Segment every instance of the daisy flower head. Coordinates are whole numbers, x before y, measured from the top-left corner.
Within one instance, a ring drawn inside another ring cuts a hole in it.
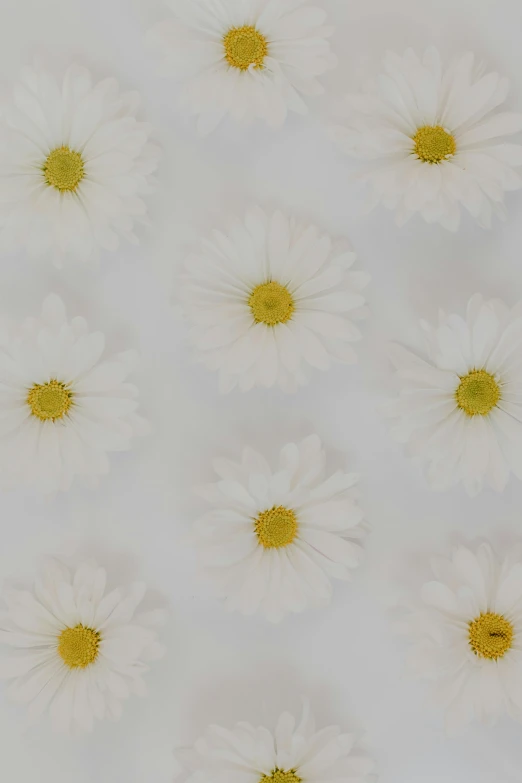
[[[370,189],[369,208],[380,203],[395,211],[398,225],[403,225],[417,212],[429,223],[439,223],[454,232],[459,228],[462,206],[483,227],[490,227],[493,214],[504,218],[504,192],[521,188],[522,181],[515,169],[522,164],[522,146],[505,140],[522,129],[522,113],[502,111],[498,108],[506,99],[509,87],[508,80],[496,73],[485,73],[476,63],[473,53],[465,53],[446,66],[442,65],[439,51],[430,47],[420,59],[410,48],[401,56],[389,51],[384,58],[384,72],[365,92],[347,96],[344,111],[344,124],[334,128],[333,133],[342,150],[352,157],[370,161],[369,167],[362,175]]]
[[[135,613],[145,594],[145,585],[138,583],[106,591],[106,571],[91,562],[72,567],[50,558],[37,576],[32,590],[6,589],[3,596],[6,611],[0,611],[0,644],[12,650],[0,658],[0,677],[11,681],[7,693],[13,701],[28,704],[29,720],[34,722],[48,710],[54,731],[91,731],[95,719],[118,719],[122,712],[122,702],[132,694],[145,695],[147,690],[142,676],[149,670],[148,662],[164,655],[154,625],[161,621],[163,614],[158,610],[141,614]]]
[[[195,544],[203,564],[214,581],[218,595],[223,598],[226,609],[249,615],[258,612],[271,621],[278,622],[289,612],[301,612],[311,607],[328,605],[332,594],[332,579],[349,580],[353,569],[359,566],[363,552],[361,542],[367,531],[356,488],[360,476],[340,470],[328,475],[325,470],[326,455],[318,436],[312,435],[297,443],[289,443],[281,449],[277,466],[272,468],[263,456],[249,448],[245,448],[240,463],[218,458],[213,464],[219,480],[200,489],[200,494],[212,505],[212,509],[199,519],[195,528]]]
[[[322,9],[308,5],[306,0],[167,0],[167,4],[174,16],[155,26],[148,34],[149,43],[162,57],[164,74],[184,81],[182,100],[190,113],[198,116],[198,131],[203,134],[211,132],[227,114],[237,121],[245,122],[260,119],[275,127],[282,125],[288,112],[308,113],[302,96],[321,94],[323,90],[317,78],[337,64],[328,40],[333,28],[324,26],[326,14]]]
[[[193,328],[191,334],[197,357],[208,369],[218,371],[220,391],[227,392],[237,386],[242,392],[257,386],[271,387],[277,384],[286,391],[291,391],[308,382],[308,367],[326,370],[335,362],[352,363],[358,359],[351,344],[362,336],[353,321],[366,316],[364,290],[370,279],[367,273],[350,269],[356,257],[350,248],[334,246],[329,236],[320,233],[316,226],[300,223],[278,211],[269,216],[256,206],[247,211],[244,221],[233,217],[226,232],[216,230],[185,262],[186,271],[181,288],[181,298],[187,319]]]
[[[188,772],[188,783],[276,783],[321,783],[332,780],[343,781],[347,783],[369,783],[375,779],[371,774],[375,767],[373,760],[361,754],[357,747],[355,734],[343,733],[339,726],[332,726],[318,730],[307,700],[303,700],[303,711],[298,723],[292,714],[285,712],[279,717],[274,731],[264,727],[255,727],[245,722],[237,723],[231,730],[212,725],[192,748],[177,750],[177,756]]]
[[[461,481],[469,495],[476,495],[486,483],[496,491],[504,491],[511,471],[522,480],[522,310],[520,306],[510,309],[500,300],[485,300],[478,294],[469,301],[465,318],[440,312],[436,327],[421,321],[426,340],[426,357],[422,358],[399,345],[390,345],[390,357],[395,366],[401,389],[400,397],[389,405],[388,413],[397,420],[392,433],[397,440],[406,444],[411,455],[424,459],[427,463],[427,478],[433,490],[446,490]]]
[[[418,675],[431,681],[446,710],[447,730],[454,734],[473,720],[494,723],[503,713],[522,721],[522,547],[516,545],[506,557],[499,557],[487,542],[468,547],[459,546],[447,557],[434,558],[432,562],[434,580],[423,584],[419,599],[411,602],[401,628],[412,640],[410,664]]]
[[[43,303],[41,319],[32,318],[17,326],[5,325],[0,331],[0,474],[3,486],[9,487],[24,484],[46,493],[69,489],[75,476],[92,478],[109,472],[107,452],[129,450],[132,437],[147,432],[146,423],[136,414],[138,391],[126,381],[137,362],[137,355],[131,350],[104,359],[105,338],[101,332],[89,332],[86,321],[81,316],[68,320],[63,302],[57,295],[49,295]]]
[[[154,180],[150,176],[157,166],[159,151],[149,140],[152,126],[135,120],[139,99],[136,93],[121,93],[115,79],[109,78],[94,84],[91,74],[83,67],[71,65],[61,80],[45,70],[27,67],[12,90],[12,99],[0,110],[0,252],[12,252],[23,248],[33,257],[50,256],[58,267],[74,259],[83,261],[96,258],[100,250],[115,251],[122,237],[135,244],[138,240],[133,232],[135,222],[147,222],[147,211],[143,196],[151,191]]]

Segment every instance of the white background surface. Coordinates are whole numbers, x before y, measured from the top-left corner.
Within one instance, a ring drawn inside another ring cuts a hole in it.
[[[0,497],[0,579],[31,574],[37,557],[74,541],[110,568],[115,581],[143,577],[161,602],[171,606],[171,621],[162,633],[169,653],[149,674],[150,698],[128,702],[120,724],[99,723],[91,736],[70,739],[52,735],[46,723],[26,730],[23,709],[9,705],[0,690],[0,776],[10,783],[167,783],[173,776],[172,746],[192,742],[209,723],[272,722],[282,709],[298,710],[301,693],[310,697],[320,725],[339,723],[366,733],[368,748],[378,761],[382,783],[516,783],[522,776],[521,728],[507,720],[493,728],[475,727],[458,740],[444,737],[441,714],[423,685],[412,680],[404,665],[405,643],[395,636],[387,604],[402,586],[413,588],[428,578],[427,559],[456,541],[484,535],[499,543],[521,534],[522,487],[514,479],[501,497],[488,492],[470,501],[459,488],[445,495],[430,494],[418,469],[389,438],[376,408],[394,388],[384,346],[391,336],[415,345],[419,317],[435,318],[438,307],[460,312],[476,290],[513,303],[522,296],[521,234],[522,194],[508,196],[509,220],[486,233],[466,219],[457,237],[417,221],[399,232],[389,212],[377,211],[365,219],[357,216],[359,193],[350,178],[354,168],[331,145],[325,131],[335,97],[356,84],[357,72],[377,65],[383,50],[437,44],[448,56],[467,47],[512,80],[511,107],[522,110],[521,1],[517,0],[318,0],[338,29],[332,42],[341,64],[324,81],[328,94],[311,105],[310,118],[292,118],[281,132],[224,127],[209,139],[197,139],[192,122],[179,114],[176,85],[156,78],[154,62],[142,43],[146,26],[165,15],[155,0],[1,0],[0,76],[7,86],[36,54],[45,54],[51,64],[65,67],[72,58],[90,67],[98,78],[115,75],[124,89],[138,89],[143,97],[142,116],[154,124],[163,152],[158,193],[150,202],[154,230],[140,233],[141,245],[105,259],[101,268],[72,268],[59,273],[48,264],[32,265],[22,256],[3,259],[0,310],[21,318],[39,311],[44,296],[52,289],[64,298],[72,315],[82,314],[106,333],[111,351],[137,346],[142,353],[142,410],[153,423],[155,434],[112,460],[112,471],[96,493],[77,488],[52,502],[17,493]],[[218,397],[215,377],[191,362],[183,325],[170,303],[181,262],[191,242],[248,201],[290,209],[337,235],[348,235],[374,282],[368,290],[372,314],[359,347],[360,365],[315,375],[310,385],[292,398],[269,390]],[[337,584],[332,608],[287,619],[280,627],[222,612],[200,577],[186,539],[193,517],[203,509],[189,492],[190,485],[211,479],[210,459],[220,454],[235,457],[246,440],[272,454],[285,442],[314,431],[323,438],[334,460],[364,473],[363,502],[373,529],[366,562],[351,585]]]

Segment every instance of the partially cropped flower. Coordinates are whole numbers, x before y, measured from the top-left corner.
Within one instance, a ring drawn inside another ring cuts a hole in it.
[[[137,244],[134,228],[135,222],[148,222],[144,196],[150,192],[154,181],[150,174],[157,168],[159,149],[149,142],[151,126],[135,119],[139,99],[136,93],[120,93],[116,80],[111,78],[95,83],[86,68],[72,65],[60,81],[43,69],[25,68],[13,89],[11,102],[1,108],[0,115],[0,253],[24,249],[33,257],[49,256],[58,267],[73,259],[88,260],[96,257],[100,249],[117,250],[121,238]]]
[[[198,359],[211,370],[218,371],[220,391],[227,392],[237,385],[242,392],[258,385],[269,387],[277,385],[290,392],[308,381],[308,367],[326,370],[335,362],[350,363],[358,360],[352,344],[362,336],[353,321],[366,315],[364,290],[370,279],[367,273],[350,269],[356,257],[349,247],[334,246],[329,236],[320,233],[316,226],[299,223],[278,211],[268,216],[258,207],[247,210],[244,221],[233,217],[226,232],[216,231],[187,260],[181,296],[187,319],[193,327],[192,336]]]
[[[426,342],[426,358],[422,358],[399,345],[390,345],[390,352],[401,386],[401,396],[389,405],[388,414],[398,420],[392,431],[395,438],[406,444],[409,453],[428,462],[427,477],[432,489],[444,490],[462,481],[469,495],[477,494],[487,484],[497,491],[503,491],[511,471],[522,480],[522,310],[520,306],[510,309],[498,300],[485,301],[479,294],[469,301],[466,317],[440,312],[438,325],[434,327],[422,321]]]
[[[146,423],[136,414],[138,391],[127,379],[137,362],[137,355],[131,350],[102,360],[106,340],[101,332],[89,332],[86,321],[80,317],[67,320],[64,304],[57,295],[50,295],[44,300],[41,319],[30,318],[20,326],[6,327],[0,331],[0,483],[5,487],[28,485],[47,493],[69,489],[75,476],[95,477],[109,472],[108,452],[130,449],[132,436],[147,432]]]
[[[457,547],[448,558],[433,558],[432,569],[436,580],[423,584],[419,601],[411,602],[401,629],[410,636],[413,644],[409,663],[420,676],[432,682],[438,698],[445,706],[447,727],[450,733],[456,732],[472,721],[495,722],[503,713],[522,721],[522,548],[516,545],[506,557],[498,557],[488,543],[475,546]]]
[[[203,737],[197,740],[193,748],[178,750],[177,755],[189,773],[188,783],[323,783],[327,781],[337,781],[345,783],[368,783],[375,778],[369,774],[376,768],[374,762],[357,750],[356,739],[353,734],[343,733],[339,727],[332,726],[318,730],[306,700],[299,724],[290,713],[285,712],[280,717],[274,731],[241,722],[229,730],[218,726],[210,726]]]
[[[473,53],[465,53],[444,68],[437,49],[429,48],[420,59],[410,48],[401,56],[389,51],[384,58],[384,72],[364,93],[347,95],[344,114],[344,124],[334,129],[334,135],[342,150],[350,156],[371,162],[362,175],[370,188],[369,208],[381,203],[396,212],[397,224],[402,225],[417,212],[429,223],[439,223],[453,232],[459,227],[462,207],[483,227],[489,227],[493,215],[504,217],[504,192],[521,188],[522,180],[516,168],[522,165],[522,146],[505,139],[522,130],[522,114],[497,109],[507,98],[509,81],[496,73],[486,73],[476,64]]]
[[[291,442],[281,449],[278,463],[273,470],[261,454],[246,448],[239,464],[222,458],[213,463],[220,480],[201,489],[200,493],[214,507],[196,523],[196,545],[204,564],[215,581],[217,591],[228,610],[251,614],[259,612],[272,621],[280,621],[288,612],[301,612],[310,607],[327,605],[331,599],[333,579],[349,580],[353,569],[358,568],[362,555],[361,542],[367,532],[355,487],[359,475],[340,471],[329,475],[325,473],[325,453],[317,436],[313,435],[296,444]]]
[[[122,712],[122,702],[132,694],[146,695],[146,688],[143,676],[149,669],[148,662],[164,655],[153,626],[163,617],[158,610],[143,614],[135,613],[145,594],[145,585],[137,583],[125,589],[119,588],[106,592],[106,571],[90,562],[73,569],[55,560],[49,560],[36,579],[32,590],[8,589],[4,591],[5,611],[0,611],[0,644],[12,648],[11,657],[0,657],[0,677],[12,681],[7,692],[12,701],[28,704],[29,718],[32,722],[48,711],[54,730],[66,732],[70,730],[91,731],[95,719],[118,719]]]
[[[323,90],[317,78],[337,64],[328,40],[333,29],[324,26],[326,14],[323,9],[307,5],[307,0],[228,0],[224,3],[211,0],[167,0],[166,4],[174,15],[153,28],[148,37],[150,44],[162,57],[164,74],[183,81],[183,101],[190,113],[198,116],[198,128],[201,133],[209,133],[227,114],[237,121],[265,120],[270,126],[280,126],[284,121],[288,111],[307,113],[307,107],[302,96],[321,94]]]

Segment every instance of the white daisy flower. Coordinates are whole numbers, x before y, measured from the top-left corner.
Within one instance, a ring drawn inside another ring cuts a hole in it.
[[[0,657],[0,677],[13,681],[6,692],[13,701],[29,704],[29,720],[37,720],[48,708],[54,731],[78,730],[91,731],[94,719],[118,719],[122,711],[122,701],[131,694],[146,695],[146,686],[141,676],[150,669],[147,662],[163,655],[163,648],[157,643],[157,634],[152,626],[163,618],[160,611],[140,615],[135,613],[145,594],[145,586],[140,583],[106,592],[106,574],[103,568],[87,563],[71,569],[55,560],[49,560],[36,580],[32,591],[7,588],[3,596],[7,609],[0,613],[0,642],[16,650],[12,657]]]
[[[115,79],[106,79],[94,85],[87,69],[73,65],[66,72],[61,83],[46,71],[27,68],[22,72],[20,82],[14,86],[11,103],[3,107],[0,113],[0,252],[11,252],[23,247],[32,257],[51,256],[58,267],[69,259],[87,260],[96,256],[100,248],[115,251],[122,237],[136,244],[138,240],[133,232],[134,222],[147,222],[146,207],[142,197],[151,191],[153,180],[150,175],[156,169],[159,150],[149,142],[151,126],[135,119],[139,98],[136,93],[120,93]]]
[[[43,304],[41,320],[30,318],[21,326],[0,328],[0,475],[3,486],[26,484],[48,493],[69,489],[74,476],[94,477],[107,473],[109,469],[107,452],[129,450],[132,436],[147,432],[146,423],[135,413],[137,406],[137,389],[125,381],[137,362],[137,355],[131,350],[103,360],[105,338],[101,332],[89,332],[86,321],[79,317],[67,321],[64,303],[55,295],[49,295]]]
[[[175,16],[153,27],[147,39],[164,61],[163,73],[185,81],[182,98],[189,112],[198,116],[199,133],[211,132],[228,113],[236,121],[249,121],[260,118],[272,126],[282,126],[288,110],[304,114],[308,111],[301,95],[317,95],[324,91],[316,78],[336,66],[336,58],[332,55],[328,39],[333,29],[324,25],[326,14],[322,9],[306,5],[307,0],[165,0]]]
[[[476,547],[457,547],[448,558],[436,558],[431,562],[435,580],[422,585],[421,600],[410,605],[410,611],[401,629],[411,636],[414,643],[410,658],[411,665],[419,675],[432,681],[438,697],[445,706],[448,732],[454,733],[473,720],[494,722],[503,712],[522,721],[522,548],[515,546],[507,557],[499,559],[488,543]]]
[[[238,723],[230,730],[217,726],[210,726],[203,737],[197,740],[193,748],[178,750],[176,754],[189,773],[187,783],[322,783],[335,780],[344,783],[367,783],[375,778],[367,776],[376,768],[373,761],[357,752],[355,735],[341,732],[340,727],[331,726],[318,731],[308,703],[305,699],[302,717],[297,725],[294,717],[286,712],[281,715],[274,731],[261,727],[255,727],[245,722]]]
[[[325,477],[325,453],[317,436],[311,435],[298,444],[289,443],[281,449],[277,466],[273,471],[262,455],[247,447],[239,464],[221,458],[214,461],[214,468],[220,480],[202,488],[199,493],[214,507],[196,523],[195,543],[204,564],[215,581],[219,596],[225,599],[225,609],[248,614],[259,612],[274,623],[290,612],[302,612],[308,607],[328,605],[332,592],[331,579],[350,580],[350,570],[359,567],[363,551],[360,542],[367,533],[355,486],[360,477],[356,474],[339,471]]]
[[[466,318],[440,312],[438,325],[433,327],[421,321],[426,336],[427,358],[423,359],[397,344],[390,347],[390,355],[402,387],[400,398],[389,406],[388,413],[398,419],[392,434],[401,442],[406,443],[411,454],[428,460],[427,479],[434,490],[445,490],[461,481],[470,495],[478,493],[486,483],[499,492],[505,488],[511,471],[522,480],[522,311],[520,305],[510,310],[499,300],[484,301],[480,295],[476,295],[469,301]]]
[[[374,162],[363,175],[371,190],[369,208],[381,202],[388,208],[396,211],[397,224],[402,225],[415,213],[420,213],[428,223],[439,223],[453,232],[459,227],[462,206],[484,227],[489,227],[493,213],[504,218],[504,192],[521,188],[522,180],[513,168],[522,165],[522,148],[520,144],[506,143],[505,138],[522,129],[522,113],[496,111],[507,98],[509,81],[496,73],[485,73],[476,66],[473,53],[465,53],[444,69],[437,49],[429,48],[421,59],[409,48],[402,57],[389,51],[384,58],[384,72],[364,93],[349,95],[346,100],[345,124],[334,129],[334,135],[342,150],[351,156]]]
[[[288,392],[308,382],[307,366],[325,370],[334,362],[352,363],[358,360],[351,344],[362,336],[352,321],[365,316],[365,298],[362,291],[371,279],[367,273],[350,269],[356,257],[349,249],[333,246],[331,239],[312,225],[303,225],[277,211],[269,217],[257,206],[247,212],[244,222],[233,217],[225,234],[216,230],[186,262],[186,274],[181,286],[181,296],[187,318],[193,326],[192,335],[198,359],[210,369],[219,371],[219,384],[221,392],[228,392],[237,385],[242,392],[257,385],[271,387],[277,384]]]

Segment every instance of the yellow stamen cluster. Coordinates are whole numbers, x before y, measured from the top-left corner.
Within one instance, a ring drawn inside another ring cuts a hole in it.
[[[98,656],[101,637],[99,632],[80,624],[73,627],[67,628],[62,631],[58,639],[58,652],[64,663],[71,669],[81,668],[85,668],[95,662]]]
[[[295,512],[282,506],[274,507],[270,509],[266,510],[259,514],[255,522],[255,531],[259,541],[262,546],[268,549],[285,547],[292,543],[297,535],[298,525],[297,518]]]
[[[230,66],[237,68],[243,71],[248,70],[252,65],[257,68],[262,68],[264,60],[268,53],[268,44],[265,36],[258,31],[255,27],[247,25],[230,29],[223,38],[223,43],[225,54],[225,58]]]
[[[301,783],[302,779],[296,775],[296,770],[290,770],[286,771],[276,768],[271,774],[262,776],[259,783]]]
[[[473,370],[465,376],[461,377],[460,383],[455,393],[455,395],[458,407],[464,411],[470,417],[478,415],[486,416],[497,405],[501,397],[500,388],[496,380],[491,374],[484,370]]]
[[[47,184],[55,188],[61,192],[74,192],[85,175],[84,164],[81,154],[72,150],[67,146],[62,146],[51,151],[46,160],[43,167],[43,173]]]
[[[444,160],[454,155],[456,151],[456,142],[454,136],[449,133],[441,126],[424,126],[419,128],[413,137],[414,145],[414,152],[421,161],[431,164],[439,164]]]
[[[492,612],[483,613],[469,624],[469,642],[473,652],[478,656],[490,660],[497,660],[503,657],[512,646],[514,635],[514,629],[512,624],[503,616]]]
[[[295,309],[294,299],[286,287],[274,281],[255,286],[248,300],[254,319],[258,323],[264,323],[269,326],[276,326],[277,324],[284,323],[291,319]]]
[[[32,414],[42,421],[52,420],[54,421],[61,418],[67,414],[73,402],[73,396],[71,391],[67,384],[61,382],[54,379],[44,384],[35,384],[29,391],[26,400],[31,410]]]

